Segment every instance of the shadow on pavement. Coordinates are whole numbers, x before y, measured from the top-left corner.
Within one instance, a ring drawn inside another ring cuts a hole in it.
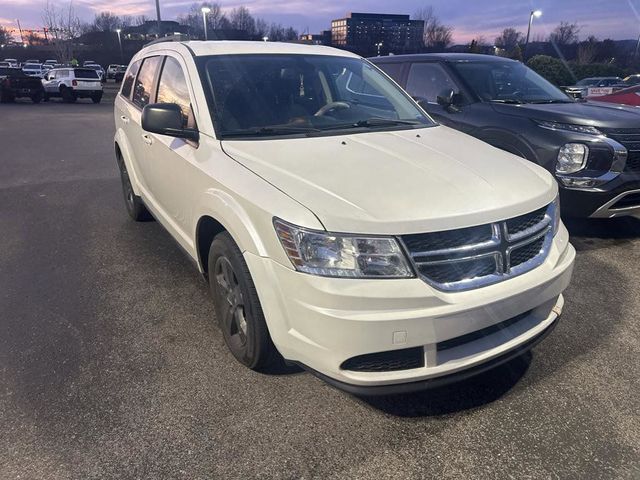
[[[511,390],[528,370],[532,359],[531,351],[527,353],[493,369],[461,382],[438,388],[416,393],[378,397],[357,397],[362,401],[372,407],[390,415],[409,418],[418,417],[440,416],[480,407],[499,399]]]
[[[578,251],[592,250],[613,245],[621,245],[631,242],[640,237],[640,219],[632,217],[620,217],[622,218],[604,219],[592,219],[562,218],[571,236],[571,241]]]

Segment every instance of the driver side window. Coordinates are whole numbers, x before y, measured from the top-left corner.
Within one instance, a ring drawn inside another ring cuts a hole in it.
[[[450,89],[457,93],[459,89],[447,71],[439,63],[415,63],[411,65],[408,77],[406,87],[407,92],[412,96],[420,100],[425,100],[430,103],[437,103],[437,98],[445,89]]]

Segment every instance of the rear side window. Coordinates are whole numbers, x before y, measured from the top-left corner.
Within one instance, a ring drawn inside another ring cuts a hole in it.
[[[437,96],[442,93],[444,89],[451,89],[456,92],[459,90],[446,70],[439,63],[416,63],[411,65],[407,81],[406,91],[415,98],[421,100],[425,100],[430,103],[437,103]]]
[[[140,67],[142,61],[136,61],[131,65],[127,74],[122,83],[121,93],[124,97],[129,98],[131,97],[131,93],[133,84]]]
[[[153,91],[154,84],[159,65],[160,65],[162,57],[159,56],[149,57],[144,60],[134,84],[132,102],[141,108],[149,104]]]
[[[91,69],[76,69],[74,70],[75,74],[75,78],[82,79],[98,79],[99,77],[96,71]]]
[[[183,117],[183,125],[188,128],[194,128],[195,124],[187,85],[183,70],[177,60],[171,57],[166,57],[158,85],[157,100],[158,103],[173,103],[179,105],[181,109]]]

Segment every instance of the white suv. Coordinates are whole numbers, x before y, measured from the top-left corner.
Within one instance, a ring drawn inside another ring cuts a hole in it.
[[[81,68],[66,67],[62,68],[55,68],[46,73],[42,82],[45,90],[45,101],[52,97],[61,97],[66,103],[73,103],[79,98],[89,98],[95,103],[100,103],[103,93],[103,89],[100,78],[96,70],[89,68]]]
[[[521,354],[547,334],[557,322],[564,304],[562,293],[570,282],[575,253],[559,216],[556,184],[547,170],[435,122],[388,77],[369,62],[353,54],[326,47],[264,42],[194,42],[161,42],[146,47],[133,58],[115,102],[115,148],[128,214],[137,221],[152,214],[196,263],[209,282],[218,322],[232,355],[252,369],[266,369],[283,360],[303,366],[332,384],[353,393],[376,394],[417,390],[469,376]]]

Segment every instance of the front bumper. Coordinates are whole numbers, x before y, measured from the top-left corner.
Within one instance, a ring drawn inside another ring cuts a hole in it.
[[[561,187],[560,192],[562,213],[572,217],[609,218],[640,214],[640,173],[624,172],[610,182],[597,189],[570,189]]]
[[[568,233],[563,225],[555,238],[545,262],[532,271],[496,284],[470,291],[449,293],[436,290],[419,279],[375,280],[335,279],[302,274],[269,259],[245,252],[245,258],[253,277],[273,342],[285,359],[305,366],[318,375],[347,390],[362,392],[363,387],[410,384],[414,387],[397,387],[401,389],[438,384],[434,379],[477,369],[484,364],[489,365],[511,352],[522,352],[552,326],[561,312],[563,301],[561,294],[569,284],[576,250],[568,243]],[[424,355],[424,363],[417,368],[388,371],[356,371],[343,368],[345,361],[364,355],[419,347]],[[439,347],[514,318],[519,318],[516,323],[487,335],[443,348]]]

